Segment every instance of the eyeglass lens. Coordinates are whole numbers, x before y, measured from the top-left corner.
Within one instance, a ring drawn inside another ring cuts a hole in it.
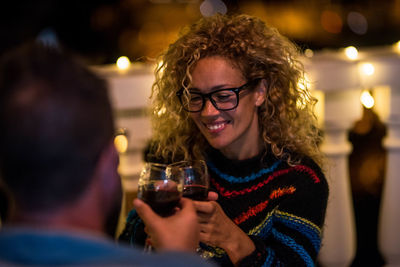
[[[223,110],[227,110],[235,108],[237,104],[237,94],[231,90],[220,90],[211,93],[207,95],[204,95],[200,93],[193,92],[189,92],[189,95],[183,97],[183,103],[186,109],[190,111],[199,111],[203,108],[205,100],[209,98],[214,106],[218,109]]]

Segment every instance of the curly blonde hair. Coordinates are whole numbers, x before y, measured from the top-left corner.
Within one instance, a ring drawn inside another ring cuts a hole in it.
[[[181,35],[167,50],[160,58],[161,63],[155,72],[155,81],[152,87],[152,106],[153,146],[151,150],[156,157],[173,160],[182,159],[204,158],[204,151],[207,146],[207,142],[187,113],[182,107],[176,94],[181,88],[187,89],[191,82],[191,72],[198,61],[203,58],[214,56],[220,56],[235,63],[244,76],[249,81],[259,78],[265,79],[266,92],[264,104],[258,109],[258,114],[260,129],[260,135],[266,147],[270,145],[272,151],[276,156],[292,165],[298,163],[304,155],[310,157],[317,163],[321,163],[321,154],[318,148],[321,138],[313,108],[316,101],[304,87],[299,87],[298,82],[304,78],[303,66],[299,60],[297,47],[286,38],[280,35],[276,29],[269,27],[260,19],[246,15],[237,15],[231,16],[218,14],[211,17],[203,18],[183,31]]]

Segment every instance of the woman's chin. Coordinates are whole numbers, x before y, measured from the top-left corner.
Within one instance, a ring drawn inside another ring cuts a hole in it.
[[[228,143],[224,140],[208,140],[208,142],[210,145],[212,147],[217,150],[223,151],[224,150],[228,147]]]

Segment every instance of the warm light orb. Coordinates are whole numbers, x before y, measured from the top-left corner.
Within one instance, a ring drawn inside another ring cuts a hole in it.
[[[324,30],[330,33],[337,34],[338,34],[342,31],[343,23],[341,16],[336,12],[332,10],[323,10],[321,14],[321,25]]]
[[[345,49],[344,51],[346,55],[349,59],[353,60],[357,59],[358,55],[358,51],[354,46],[350,46],[346,48]]]
[[[374,74],[375,70],[374,66],[370,63],[362,63],[360,69],[362,74],[368,76],[370,76]]]
[[[119,153],[125,153],[127,151],[128,147],[128,140],[126,135],[124,134],[119,134],[115,136],[114,140],[114,144],[116,148]]]
[[[373,97],[368,90],[364,90],[361,95],[360,98],[360,100],[364,107],[366,107],[368,109],[372,108],[374,106],[375,102]]]
[[[202,15],[206,17],[211,16],[217,13],[224,14],[228,13],[227,12],[227,7],[223,1],[219,0],[204,0],[200,5],[200,11]]]
[[[129,67],[131,63],[128,57],[124,56],[120,56],[116,62],[117,67],[122,70],[124,70],[128,68],[129,68]]]
[[[313,50],[309,49],[307,49],[304,51],[304,55],[308,58],[309,58],[313,57],[314,53]]]
[[[400,52],[400,41],[399,41],[395,43],[395,46],[398,52]]]

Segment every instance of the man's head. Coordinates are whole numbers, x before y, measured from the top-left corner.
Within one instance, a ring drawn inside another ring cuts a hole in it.
[[[102,153],[112,140],[114,127],[111,107],[105,82],[92,73],[82,64],[69,55],[50,48],[30,44],[5,54],[0,63],[0,175],[12,194],[19,212],[51,212],[77,200],[90,185]]]

